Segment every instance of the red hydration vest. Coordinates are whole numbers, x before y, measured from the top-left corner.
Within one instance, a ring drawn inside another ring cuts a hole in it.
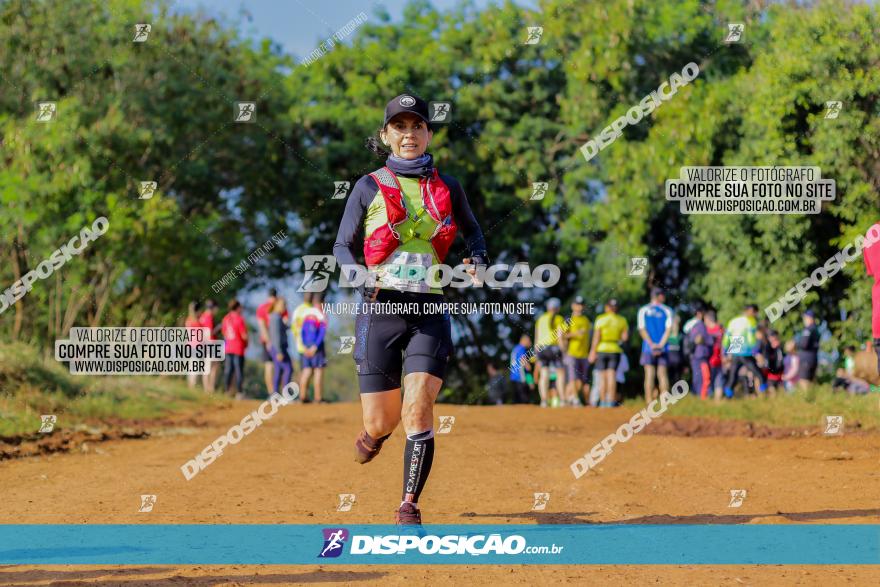
[[[364,237],[364,257],[368,266],[379,265],[402,244],[400,234],[394,229],[407,219],[406,203],[399,183],[395,174],[386,166],[369,174],[376,182],[384,199],[388,222]],[[449,187],[440,179],[438,171],[434,168],[432,177],[419,179],[420,191],[424,210],[438,224],[430,239],[431,244],[439,261],[443,262],[457,233],[457,227],[452,212],[452,203]]]

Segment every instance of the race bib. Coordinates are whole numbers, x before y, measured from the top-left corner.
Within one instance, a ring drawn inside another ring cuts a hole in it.
[[[431,289],[427,282],[427,271],[433,264],[433,256],[429,253],[394,252],[382,265],[370,271],[375,273],[377,284],[381,287],[404,291],[423,293],[429,293]]]

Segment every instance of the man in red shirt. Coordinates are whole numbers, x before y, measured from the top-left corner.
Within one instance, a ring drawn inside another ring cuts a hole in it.
[[[272,394],[274,387],[273,359],[268,350],[269,342],[269,316],[277,298],[277,291],[274,287],[269,290],[269,297],[266,302],[258,306],[256,312],[258,328],[263,357],[264,371],[264,380],[267,390],[267,394]],[[283,319],[286,325],[288,321],[288,313],[286,309],[282,315]]]
[[[229,312],[222,320],[222,330],[225,341],[225,389],[227,394],[232,396],[232,380],[235,376],[237,390],[236,399],[244,399],[243,386],[244,356],[248,341],[248,335],[246,323],[242,315],[242,308],[238,300],[234,299],[229,302]]]
[[[873,346],[878,358],[878,370],[880,370],[880,222],[873,225],[866,234],[863,252],[864,261],[866,266],[867,274],[874,278],[874,284],[872,290],[872,328]]]
[[[215,318],[218,308],[216,302],[212,299],[207,299],[205,305],[205,309],[199,317],[199,325],[210,330],[209,340],[216,340],[216,336],[218,328],[215,325]],[[210,361],[211,368],[209,373],[203,377],[203,387],[206,392],[213,392],[215,388],[220,368],[219,361]]]

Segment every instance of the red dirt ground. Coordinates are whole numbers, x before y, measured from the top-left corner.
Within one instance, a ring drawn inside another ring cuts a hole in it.
[[[473,523],[680,523],[703,524],[880,523],[880,473],[877,463],[880,435],[862,433],[840,437],[804,436],[769,437],[756,428],[720,425],[718,433],[743,435],[705,436],[706,423],[685,420],[652,426],[610,454],[597,470],[575,481],[568,465],[631,416],[626,410],[542,409],[535,406],[474,407],[440,405],[434,414],[457,417],[451,434],[438,435],[434,468],[421,502],[426,523],[468,524]],[[245,401],[234,407],[200,415],[198,425],[174,427],[143,438],[89,443],[90,449],[5,460],[0,471],[0,523],[257,523],[324,524],[391,523],[401,490],[403,435],[398,428],[376,460],[365,467],[352,462],[352,441],[361,424],[358,404],[287,406],[189,482],[184,479],[179,467],[259,404]],[[476,584],[776,585],[879,584],[879,567],[783,566],[288,566],[24,566],[0,567],[1,585],[285,585],[312,583],[350,585]],[[358,502],[349,513],[335,511],[338,493],[356,493]],[[545,512],[530,511],[534,491],[552,494]],[[747,489],[748,496],[740,509],[728,508],[730,489]],[[157,494],[157,503],[152,513],[137,513],[141,494]]]

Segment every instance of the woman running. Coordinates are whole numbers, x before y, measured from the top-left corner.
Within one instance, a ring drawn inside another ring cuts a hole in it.
[[[429,123],[427,104],[419,98],[405,94],[393,98],[386,106],[383,126],[366,142],[369,149],[386,158],[384,166],[360,179],[349,196],[333,250],[341,266],[356,264],[355,250],[360,248],[374,283],[370,281],[361,290],[364,304],[356,319],[356,342],[353,355],[357,368],[362,404],[364,428],[355,441],[357,463],[371,462],[401,420],[406,434],[402,500],[395,517],[398,524],[422,524],[418,500],[431,469],[434,451],[433,405],[442,384],[452,347],[450,315],[435,312],[399,313],[374,313],[379,304],[414,303],[427,310],[443,300],[443,291],[428,284],[425,271],[432,265],[443,264],[459,228],[465,237],[469,256],[463,260],[473,277],[476,267],[489,264],[484,239],[459,182],[451,176],[439,173],[427,148],[433,136]],[[392,150],[390,155],[379,142]],[[404,392],[401,400],[401,374]]]

